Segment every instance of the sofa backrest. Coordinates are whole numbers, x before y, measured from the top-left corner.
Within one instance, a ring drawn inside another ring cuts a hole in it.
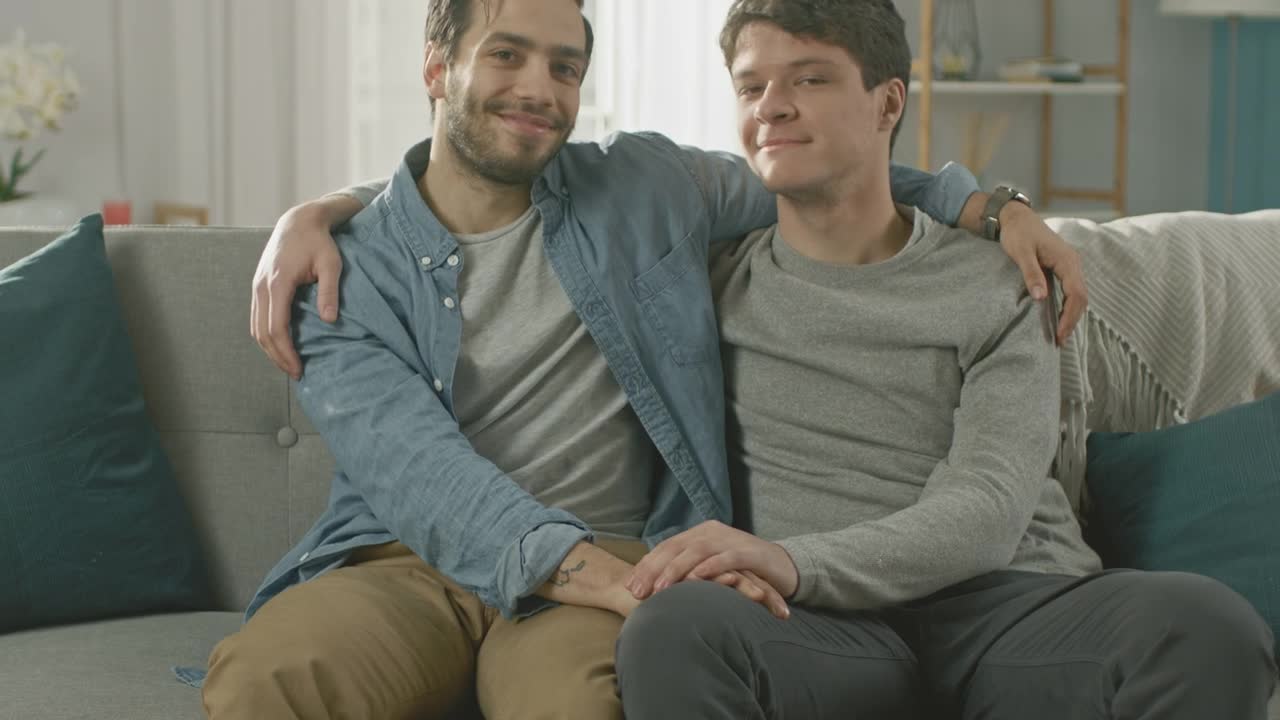
[[[135,352],[149,412],[161,436],[204,546],[221,609],[243,610],[266,573],[309,528],[326,504],[334,465],[325,446],[296,403],[289,378],[273,366],[249,335],[250,287],[255,265],[271,231],[266,228],[108,227],[106,244],[125,318]],[[52,242],[61,232],[54,229],[0,228],[0,269]]]

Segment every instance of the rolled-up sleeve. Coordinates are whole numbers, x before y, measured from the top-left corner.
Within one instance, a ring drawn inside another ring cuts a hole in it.
[[[958,224],[964,208],[971,195],[980,190],[976,178],[965,166],[952,162],[945,165],[936,175],[914,168],[895,164],[891,168],[890,176],[893,199],[898,203],[918,208],[935,220],[954,227]]]
[[[578,541],[591,538],[590,528],[567,511],[544,506],[488,460],[477,454],[424,375],[412,339],[360,269],[360,263],[346,256],[342,281],[343,309],[336,324],[321,320],[314,302],[314,286],[301,294],[294,313],[298,349],[304,361],[304,375],[298,386],[300,403],[332,452],[337,463],[375,515],[391,533],[431,565],[507,617],[531,613],[551,603],[533,595]]]

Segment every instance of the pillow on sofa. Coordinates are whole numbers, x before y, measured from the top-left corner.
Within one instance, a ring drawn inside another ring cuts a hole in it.
[[[22,628],[157,611],[209,608],[207,576],[189,514],[144,407],[139,380],[106,255],[101,215],[90,216],[40,251],[0,271],[0,449],[0,633]]]
[[[1093,504],[1089,521],[1090,538],[1108,567],[1188,571],[1216,578],[1248,599],[1272,628],[1280,654],[1280,397],[1279,393],[1187,424],[1144,433],[1092,433],[1087,442],[1087,481]]]

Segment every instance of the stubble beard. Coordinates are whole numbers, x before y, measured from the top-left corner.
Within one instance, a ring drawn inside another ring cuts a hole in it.
[[[546,166],[567,141],[574,126],[558,115],[534,106],[494,98],[483,102],[467,93],[460,87],[453,87],[449,96],[462,100],[447,113],[445,128],[446,140],[464,167],[477,176],[491,182],[504,185],[528,185],[542,173]],[[539,140],[535,138],[515,138],[519,149],[515,154],[504,153],[500,148],[501,139],[497,130],[486,125],[487,120],[504,111],[518,111],[539,116],[549,121],[558,138],[546,152],[538,154]]]

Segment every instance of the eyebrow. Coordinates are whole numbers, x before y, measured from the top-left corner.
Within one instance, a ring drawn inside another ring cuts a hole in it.
[[[819,65],[820,66],[835,66],[834,62],[830,60],[819,58],[803,58],[787,63],[787,68],[794,69],[809,66]],[[745,79],[757,76],[759,73],[754,70],[744,70],[733,74],[733,78],[737,80]]]
[[[533,40],[526,36],[508,32],[495,32],[483,41],[485,45],[491,45],[496,43],[512,45],[521,49],[528,50],[536,49],[537,45]],[[586,61],[588,55],[581,49],[566,45],[554,45],[550,49],[552,55],[558,57]]]

